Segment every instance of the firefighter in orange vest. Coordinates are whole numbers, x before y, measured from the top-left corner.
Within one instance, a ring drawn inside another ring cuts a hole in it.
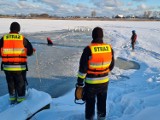
[[[28,71],[27,64],[27,56],[31,56],[33,54],[34,50],[34,49],[29,41],[21,34],[19,34],[20,30],[20,26],[18,22],[12,22],[10,26],[10,33],[6,34],[1,38],[0,43],[0,47],[1,51],[0,52],[0,56],[2,57],[1,70],[3,70],[6,76],[7,83],[8,85],[9,99],[11,104],[19,103],[25,100],[26,84],[27,84],[26,73],[27,69]]]
[[[92,36],[93,40],[92,40],[91,44],[84,49],[80,59],[78,76],[77,81],[77,86],[83,86],[85,82],[83,99],[85,102],[85,119],[88,120],[93,120],[95,112],[95,103],[97,103],[97,119],[100,120],[105,120],[106,118],[106,108],[107,92],[109,80],[108,76],[109,72],[113,69],[114,65],[114,54],[111,45],[107,44],[103,42],[103,29],[99,27],[95,27],[92,32]]]

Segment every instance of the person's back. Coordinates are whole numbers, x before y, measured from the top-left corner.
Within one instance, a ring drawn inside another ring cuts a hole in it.
[[[26,82],[27,81],[26,76],[26,71],[28,70],[27,63],[27,56],[31,56],[33,53],[33,48],[31,44],[23,35],[19,34],[20,30],[20,26],[19,23],[15,22],[12,22],[10,26],[10,33],[6,34],[1,38],[0,43],[1,52],[0,55],[2,57],[1,70],[3,70],[6,76],[6,78],[8,86],[8,90],[10,98],[9,101],[10,99],[11,104],[22,102],[25,98]]]
[[[102,28],[98,27],[97,27],[93,29],[92,33],[92,37],[93,39],[90,45],[85,48],[80,59],[80,64],[79,69],[77,82],[77,86],[83,86],[84,82],[85,83],[83,100],[85,100],[86,107],[85,108],[85,116],[86,120],[93,120],[94,115],[95,111],[95,102],[97,98],[97,116],[98,120],[102,120],[106,119],[106,106],[107,92],[109,79],[108,77],[108,73],[113,69],[114,65],[114,54],[111,45],[104,43],[103,42],[103,32]]]

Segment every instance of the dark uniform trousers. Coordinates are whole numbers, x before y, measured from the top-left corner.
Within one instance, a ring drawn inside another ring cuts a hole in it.
[[[26,71],[4,71],[6,76],[6,78],[8,85],[8,89],[10,96],[19,95],[16,97],[21,97],[25,96],[26,84]]]
[[[97,115],[100,117],[105,117],[106,115],[106,105],[107,95],[108,85],[108,81],[107,83],[99,84],[85,84],[85,88],[83,89],[85,89],[84,98],[86,102],[85,113],[85,118],[91,120],[93,119],[95,112],[95,107],[96,97],[97,99]]]

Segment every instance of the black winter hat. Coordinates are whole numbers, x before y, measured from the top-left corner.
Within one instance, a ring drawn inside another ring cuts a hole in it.
[[[12,22],[10,26],[10,31],[13,32],[14,31],[15,32],[19,32],[20,30],[20,24],[17,22]]]
[[[99,27],[95,27],[92,32],[92,36],[93,40],[99,38],[103,38],[103,29]]]

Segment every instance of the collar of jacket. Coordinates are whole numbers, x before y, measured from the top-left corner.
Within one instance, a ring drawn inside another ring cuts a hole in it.
[[[95,38],[97,39],[93,39],[91,43],[103,43],[103,39],[101,38]]]
[[[20,34],[17,32],[11,31],[13,32],[8,32],[11,34]]]

